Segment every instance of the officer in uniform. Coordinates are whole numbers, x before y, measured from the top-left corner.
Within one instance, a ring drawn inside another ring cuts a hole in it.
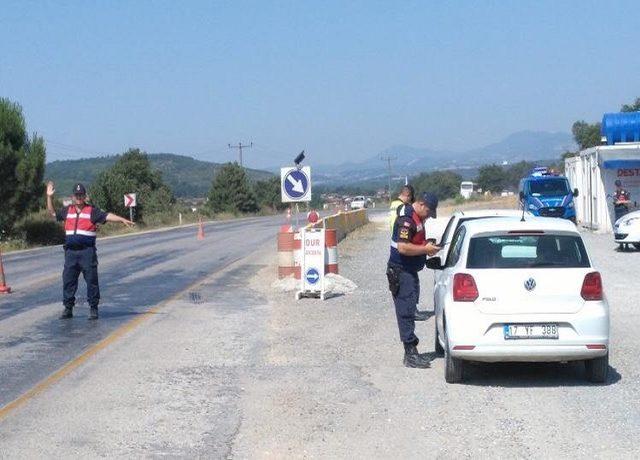
[[[64,310],[60,318],[65,319],[72,318],[79,276],[81,272],[87,285],[87,298],[90,308],[89,320],[98,320],[98,307],[100,296],[98,279],[96,243],[97,225],[109,222],[119,222],[131,227],[135,223],[111,213],[107,213],[86,203],[86,188],[81,184],[76,184],[73,189],[73,202],[70,206],[55,210],[53,204],[53,197],[55,190],[53,182],[47,182],[47,211],[58,221],[63,221],[65,230],[65,260],[63,274],[63,298]]]
[[[441,249],[437,245],[426,241],[424,225],[425,220],[430,217],[435,218],[439,199],[431,193],[423,193],[413,205],[413,211],[410,216],[402,215],[397,218],[394,226],[387,270],[387,276],[395,307],[400,339],[403,343],[405,351],[404,358],[404,366],[414,368],[430,368],[430,362],[418,353],[417,346],[419,341],[415,334],[415,317],[419,292],[419,281],[418,272],[424,268],[427,255],[432,257]]]
[[[399,194],[398,199],[393,201],[390,207],[390,214],[391,230],[393,231],[396,219],[401,216],[411,218],[413,214],[413,205],[415,198],[415,191],[412,185],[407,184],[402,187]],[[426,321],[431,316],[430,312],[423,310],[422,311],[416,308],[415,321]],[[420,291],[419,293],[419,285],[416,302],[419,303]]]
[[[389,222],[391,230],[393,231],[394,224],[399,214],[405,214],[405,207],[410,208],[415,198],[415,192],[413,186],[407,184],[402,187],[399,195],[397,199],[391,202],[390,206],[389,217]]]

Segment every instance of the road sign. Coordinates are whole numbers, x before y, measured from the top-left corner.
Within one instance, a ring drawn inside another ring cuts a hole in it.
[[[301,274],[302,272],[300,291],[296,294],[296,298],[307,297],[319,297],[324,300],[325,290],[324,282],[325,256],[325,229],[304,228],[301,230],[302,248]]]
[[[311,211],[307,213],[307,219],[309,223],[313,224],[317,223],[319,219],[319,215],[317,211],[313,210],[311,210]]]
[[[319,281],[320,277],[318,270],[314,268],[310,268],[305,274],[307,282],[312,285],[314,285]]]
[[[137,206],[137,202],[136,193],[131,193],[129,194],[125,194],[124,197],[124,203],[125,207],[129,208]]]
[[[311,173],[309,165],[299,169],[296,167],[289,167],[281,168],[281,194],[282,202],[306,202],[311,201]]]

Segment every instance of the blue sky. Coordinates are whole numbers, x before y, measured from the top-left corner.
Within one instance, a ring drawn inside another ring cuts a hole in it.
[[[639,32],[637,2],[567,1],[388,2],[234,1],[227,2],[119,1],[35,2],[3,0],[0,16],[0,95],[22,103],[30,130],[43,134],[48,142],[48,160],[121,152],[134,145],[150,152],[178,152],[217,162],[237,158],[226,144],[253,141],[256,147],[245,153],[245,165],[259,167],[280,165],[305,148],[312,163],[329,163],[368,158],[396,143],[420,147],[465,149],[488,144],[518,130],[569,131],[574,119],[599,120],[605,111],[612,111],[640,96]]]

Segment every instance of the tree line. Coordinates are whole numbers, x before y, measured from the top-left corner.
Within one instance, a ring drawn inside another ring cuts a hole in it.
[[[60,233],[57,225],[52,223],[44,214],[44,202],[46,151],[45,140],[37,134],[28,135],[22,106],[6,98],[0,98],[0,201],[2,208],[0,215],[0,241],[10,237],[28,239],[24,234],[37,233],[36,242],[59,242],[60,235],[50,239],[47,234]],[[147,154],[139,149],[133,148],[120,155],[112,166],[100,172],[88,186],[88,194],[91,203],[110,212],[127,216],[128,210],[124,204],[124,194],[137,192],[136,221],[140,223],[164,221],[169,214],[176,216],[179,211],[190,212],[188,207],[178,203],[172,189],[163,180],[161,173],[153,168]],[[226,163],[211,179],[211,185],[207,201],[200,212],[212,217],[219,213],[239,214],[281,210],[285,207],[280,200],[280,181],[278,176],[255,182],[250,181],[245,170],[236,163]],[[64,196],[72,191],[58,189],[59,196]],[[58,196],[57,206],[63,205]]]

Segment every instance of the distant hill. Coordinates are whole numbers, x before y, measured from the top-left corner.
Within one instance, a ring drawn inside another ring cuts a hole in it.
[[[148,154],[152,166],[160,171],[164,180],[173,190],[177,197],[204,197],[209,192],[213,177],[222,164],[203,161],[187,156],[166,153]],[[110,156],[72,160],[54,161],[46,165],[45,178],[54,181],[59,194],[63,195],[69,193],[75,183],[80,182],[88,186],[94,181],[97,175],[114,164],[119,156]],[[246,169],[250,181],[264,180],[273,177],[272,173],[260,170]]]
[[[499,142],[485,146],[464,151],[441,150],[426,148],[419,148],[403,145],[392,146],[365,161],[345,163],[340,165],[316,166],[314,172],[315,184],[341,184],[359,182],[380,182],[386,180],[388,172],[386,162],[380,161],[382,156],[393,156],[392,171],[394,176],[412,176],[422,172],[440,169],[475,170],[481,165],[494,163],[542,160],[557,160],[565,150],[575,150],[576,146],[570,134],[561,132],[553,133],[549,132],[521,131],[510,135]]]

